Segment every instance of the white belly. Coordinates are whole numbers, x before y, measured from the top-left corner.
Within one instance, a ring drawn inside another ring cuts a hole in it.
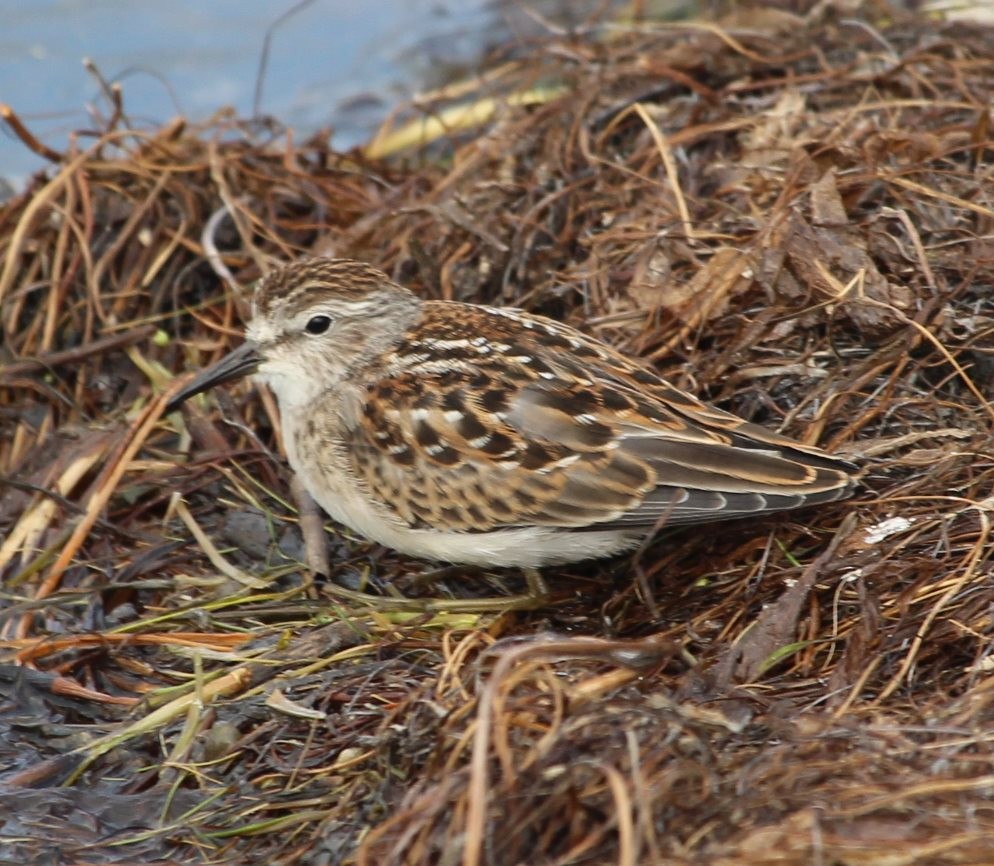
[[[533,568],[608,556],[634,548],[644,536],[644,532],[636,530],[568,531],[554,527],[533,526],[472,533],[410,528],[380,504],[372,501],[344,470],[345,454],[317,454],[299,446],[295,431],[285,428],[284,436],[289,462],[314,500],[337,522],[376,542],[408,555],[431,560],[479,566]]]

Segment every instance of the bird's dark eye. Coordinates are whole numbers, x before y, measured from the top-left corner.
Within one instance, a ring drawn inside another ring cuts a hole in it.
[[[306,332],[311,335],[320,335],[326,332],[332,324],[332,318],[324,314],[319,314],[311,317],[305,325]]]

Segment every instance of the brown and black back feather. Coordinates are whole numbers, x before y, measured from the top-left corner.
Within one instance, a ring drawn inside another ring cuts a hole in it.
[[[668,384],[656,373],[599,342],[557,322],[513,311],[444,302],[426,302],[410,333],[374,373],[359,425],[352,431],[349,452],[355,472],[369,493],[409,526],[471,532],[535,525],[577,529],[646,528],[738,518],[842,499],[852,493],[856,466],[724,412]]]

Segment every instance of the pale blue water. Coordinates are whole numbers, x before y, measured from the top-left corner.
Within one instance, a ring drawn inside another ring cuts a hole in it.
[[[83,70],[82,58],[92,58],[106,79],[123,83],[126,111],[134,118],[156,124],[178,114],[200,119],[229,104],[245,117],[251,115],[259,58],[267,29],[296,3],[273,0],[0,0],[0,101],[8,104],[45,143],[61,149],[71,130],[88,126],[87,105],[97,105],[102,115],[109,111],[95,80]],[[334,124],[336,146],[351,146],[364,138],[393,103],[417,90],[420,76],[436,62],[471,62],[489,38],[496,36],[505,16],[491,0],[315,0],[274,30],[260,109],[303,131]],[[0,127],[0,174],[18,185],[32,171],[46,164]]]

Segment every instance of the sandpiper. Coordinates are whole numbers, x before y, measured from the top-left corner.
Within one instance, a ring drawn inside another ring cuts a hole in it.
[[[367,537],[406,554],[445,562],[528,569],[617,554],[632,549],[661,527],[752,516],[842,499],[853,492],[855,465],[738,418],[673,387],[649,367],[562,323],[518,310],[420,298],[369,265],[353,260],[316,258],[275,269],[257,285],[245,344],[191,380],[174,398],[169,408],[214,385],[253,372],[277,397],[287,458],[310,494],[332,518]]]

